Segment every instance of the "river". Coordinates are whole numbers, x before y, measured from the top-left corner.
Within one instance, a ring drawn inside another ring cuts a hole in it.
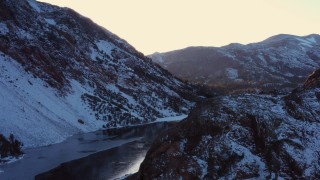
[[[163,131],[173,126],[174,122],[159,122],[145,125],[113,129],[75,135],[69,138],[65,141],[61,143],[43,147],[28,149],[25,150],[24,158],[16,162],[0,166],[0,170],[3,171],[0,175],[0,180],[26,180],[33,179],[37,175],[37,179],[114,179],[119,178],[125,175],[137,172],[142,161],[153,140]]]

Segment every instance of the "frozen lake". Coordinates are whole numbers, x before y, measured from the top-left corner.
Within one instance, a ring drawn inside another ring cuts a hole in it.
[[[116,129],[112,129],[83,134],[75,135],[69,138],[65,141],[61,143],[48,146],[23,150],[26,154],[22,160],[6,165],[0,166],[0,180],[34,179],[37,174],[44,174],[37,176],[37,179],[71,179],[67,177],[74,179],[113,179],[121,177],[126,174],[132,173],[136,172],[154,138],[162,131],[172,126],[172,123],[164,122]],[[43,173],[50,170],[49,173]]]

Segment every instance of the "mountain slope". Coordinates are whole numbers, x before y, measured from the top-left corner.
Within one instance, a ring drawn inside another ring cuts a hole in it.
[[[295,87],[299,84],[303,83],[304,79],[311,73],[320,66],[320,35],[314,34],[302,37],[282,34],[269,38],[262,42],[245,45],[239,44],[232,44],[222,47],[190,47],[185,49],[173,51],[165,53],[156,53],[150,56],[154,61],[162,66],[178,77],[197,83],[204,84],[215,87],[226,88],[228,91],[238,89],[254,88],[269,89],[277,87]]]
[[[287,96],[276,96],[247,94],[216,97],[203,103],[190,113],[187,119],[180,122],[178,126],[161,135],[153,144],[140,167],[139,172],[129,178],[134,179],[232,179],[320,179],[319,169],[320,153],[319,155],[320,141],[320,68],[310,76],[303,86],[296,89]]]
[[[0,132],[6,135],[12,133],[28,147],[48,144],[58,142],[75,133],[91,131],[104,127],[114,127],[151,122],[161,117],[181,115],[187,113],[193,104],[195,88],[175,78],[169,73],[153,63],[146,57],[120,38],[70,9],[58,7],[30,0],[1,0],[0,5],[0,99]]]

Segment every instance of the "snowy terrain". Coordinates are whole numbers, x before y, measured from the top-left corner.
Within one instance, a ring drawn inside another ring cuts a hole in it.
[[[13,134],[25,144],[25,147],[33,147],[39,145],[46,145],[59,142],[71,135],[76,133],[93,131],[101,128],[104,123],[103,121],[97,121],[94,116],[90,115],[86,109],[86,105],[81,102],[81,96],[84,90],[75,83],[73,87],[73,93],[72,93],[65,97],[59,97],[53,89],[46,87],[44,82],[38,78],[35,78],[31,75],[25,72],[21,66],[13,60],[1,53],[0,56],[0,96],[1,100],[0,107],[2,110],[0,114],[1,121],[0,128],[2,134]],[[78,121],[78,119],[84,119],[85,123],[81,125]]]
[[[196,90],[194,86],[189,85],[177,79],[147,58],[122,39],[72,10],[30,0],[2,0],[0,4],[0,106],[0,133],[7,136],[11,133],[24,144],[25,148],[46,145],[63,141],[67,137],[77,133],[88,132],[103,128],[127,126],[153,122],[159,118],[178,116],[188,113],[190,109],[194,104]]]
[[[320,159],[319,151],[320,147],[320,69],[312,74],[304,84],[287,95],[268,95],[248,94],[221,96],[210,99],[200,105],[192,111],[186,119],[180,122],[178,126],[161,135],[153,144],[141,166],[139,172],[132,177],[142,179],[146,178],[157,179],[282,179],[319,179]]]
[[[176,121],[180,121],[186,118],[188,116],[186,115],[181,115],[179,116],[175,116],[160,118],[159,118],[154,122],[169,122]]]
[[[221,47],[191,47],[164,53],[155,53],[150,56],[152,60],[160,65],[176,76],[190,81],[196,83],[204,84],[218,88],[225,88],[229,91],[251,88],[257,88],[267,90],[275,88],[289,87],[293,88],[302,83],[307,76],[320,66],[320,35],[316,34],[301,37],[292,35],[281,34],[269,38],[263,41],[246,45],[238,44],[232,44]]]

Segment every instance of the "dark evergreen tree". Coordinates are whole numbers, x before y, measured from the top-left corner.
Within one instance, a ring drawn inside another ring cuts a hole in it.
[[[9,138],[8,139],[2,134],[0,134],[0,152],[1,158],[7,157],[10,156],[18,156],[22,154],[23,154],[22,149],[23,144],[18,140],[15,138],[13,134],[10,134]]]

